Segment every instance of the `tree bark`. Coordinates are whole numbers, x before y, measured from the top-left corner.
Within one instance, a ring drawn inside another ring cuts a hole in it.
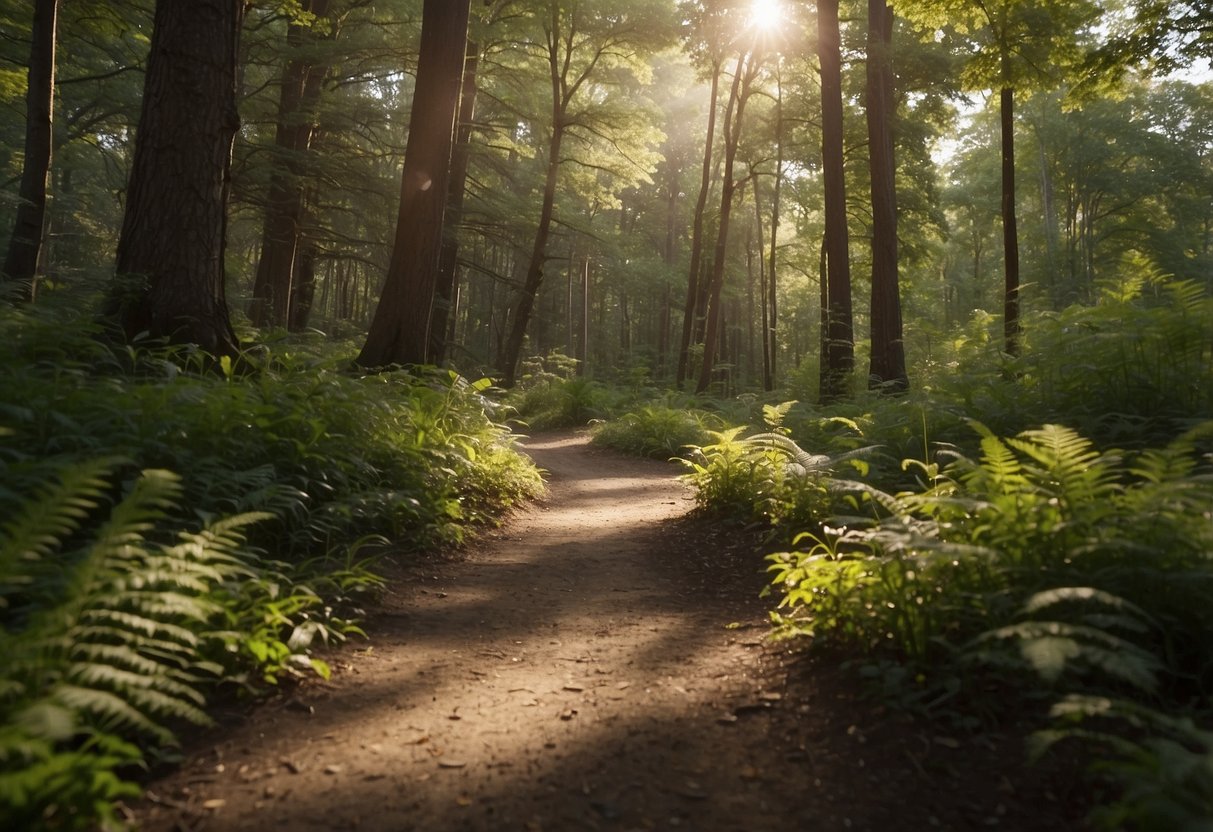
[[[384,287],[364,346],[356,362],[365,367],[429,363],[430,326],[442,240],[454,127],[466,51],[470,0],[425,0],[417,79],[411,113],[394,247]]]
[[[1005,351],[1011,356],[1017,355],[1019,350],[1019,262],[1015,183],[1014,120],[1014,89],[1005,85],[1000,92],[1001,162],[1002,196],[1001,204],[1003,227],[1005,282],[1004,295],[1004,333]],[[1004,55],[1004,71],[1008,60]]]
[[[694,213],[687,287],[675,380],[679,389],[689,374],[689,350],[698,310],[699,287],[702,256],[704,215],[710,190],[715,126],[718,99],[721,62],[718,58],[713,63],[711,73],[711,88],[707,129],[700,186]]]
[[[237,51],[244,0],[158,0],[122,229],[117,250],[117,279],[106,310],[129,341],[142,333],[174,343],[191,343],[216,356],[234,356],[239,350],[226,307],[224,259],[232,145],[239,121],[236,105]]]
[[[299,245],[296,259],[287,325],[289,332],[301,332],[308,327],[315,297],[317,246],[314,241],[305,241]]]
[[[559,59],[560,37],[560,13],[558,5],[553,5],[547,43],[552,103],[552,132],[549,142],[547,169],[538,225],[524,281],[512,309],[508,333],[498,369],[503,373],[503,386],[512,387],[515,383],[518,363],[537,292],[542,283],[547,247],[554,211],[569,94],[566,84],[567,61],[563,68]]]
[[[293,53],[286,66],[282,77],[271,178],[265,212],[261,249],[249,311],[251,322],[257,327],[288,326],[298,264],[299,247],[306,202],[306,157],[311,147],[316,128],[316,108],[327,66],[299,57],[299,50],[319,39],[309,26],[293,24],[288,27],[287,42]],[[321,19],[328,15],[330,0],[303,0],[302,9]]]
[[[777,65],[776,70],[777,95],[776,102],[776,168],[772,199],[772,212],[769,256],[763,318],[764,390],[770,392],[774,390],[777,373],[777,341],[776,334],[778,306],[777,297],[777,247],[780,216],[780,205],[784,163],[783,156],[783,103],[781,74]]]
[[[827,263],[826,305],[823,312],[827,324],[824,343],[825,347],[821,368],[821,397],[825,402],[846,396],[854,363],[852,310],[845,184],[843,140],[844,133],[841,76],[840,33],[838,15],[838,0],[821,0],[818,5],[818,51],[821,73],[822,107],[822,146],[825,223],[824,245]]]
[[[434,363],[442,363],[446,357],[448,333],[453,303],[457,294],[458,230],[462,222],[466,183],[470,159],[470,144],[476,105],[479,56],[479,44],[469,41],[466,50],[458,116],[457,137],[452,151],[443,239],[440,253],[436,295],[431,323],[430,357]]]
[[[52,136],[56,35],[58,0],[35,0],[34,6],[26,101],[26,120],[23,168],[16,216],[0,279],[20,284],[19,297],[27,301],[34,298],[34,284],[42,244],[45,221],[48,179],[52,154]]]
[[[869,22],[866,75],[866,112],[869,143],[869,164],[872,210],[872,277],[870,314],[871,344],[869,388],[889,393],[899,393],[907,390],[909,385],[905,359],[899,288],[896,185],[892,122],[894,116],[893,77],[891,54],[894,15],[886,0],[868,0]]]
[[[715,243],[712,275],[709,283],[703,357],[695,392],[702,393],[710,386],[712,373],[719,347],[718,343],[721,336],[722,294],[727,258],[727,247],[733,201],[737,183],[734,178],[734,165],[742,127],[742,119],[751,84],[757,71],[758,61],[752,53],[743,51],[739,56],[725,116],[725,151],[719,226]]]

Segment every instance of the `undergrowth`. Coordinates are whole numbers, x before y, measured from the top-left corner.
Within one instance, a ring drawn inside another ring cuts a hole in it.
[[[690,447],[702,445],[710,441],[712,430],[724,427],[718,416],[702,410],[676,407],[657,401],[630,409],[614,419],[597,424],[593,430],[592,443],[633,455],[665,460],[686,455]]]
[[[982,710],[986,686],[1053,706],[1035,743],[1038,751],[1064,740],[1100,749],[1097,775],[1121,787],[1090,819],[1100,829],[1197,829],[1213,824],[1213,652],[1213,626],[1205,609],[1213,583],[1213,342],[1213,299],[1196,283],[1163,279],[1141,263],[1130,263],[1127,278],[1105,287],[1097,305],[1025,317],[1024,349],[1017,358],[1000,352],[997,332],[982,320],[922,369],[917,390],[895,399],[866,394],[824,409],[787,402],[777,424],[719,431],[698,451],[689,476],[705,509],[772,524],[794,545],[771,558],[772,587],[781,598],[773,618],[778,631],[858,649],[887,694],[917,708]],[[1006,705],[985,701],[987,719]]]
[[[115,801],[138,793],[132,777],[172,748],[176,727],[206,721],[205,704],[217,691],[254,692],[295,674],[330,672],[316,648],[360,632],[354,620],[379,583],[370,551],[401,551],[458,541],[466,529],[541,488],[535,469],[511,448],[510,431],[493,419],[497,406],[484,396],[488,382],[471,383],[451,373],[355,375],[315,342],[283,342],[248,358],[249,367],[212,372],[204,356],[150,345],[116,353],[92,337],[91,324],[66,311],[3,308],[0,317],[0,641],[0,826],[7,828],[87,829],[114,823]]]

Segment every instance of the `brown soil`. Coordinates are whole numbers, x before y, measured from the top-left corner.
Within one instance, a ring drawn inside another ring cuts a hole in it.
[[[548,497],[454,558],[434,557],[395,575],[383,607],[367,623],[372,639],[338,652],[332,681],[310,681],[198,740],[179,771],[148,785],[148,798],[132,810],[133,820],[147,830],[666,830],[870,830],[969,829],[1058,830],[1078,828],[1067,775],[1024,767],[1020,740],[990,733],[964,736],[894,713],[860,697],[853,675],[822,659],[806,660],[767,642],[762,565],[751,538],[688,516],[692,498],[670,465],[627,459],[590,449],[583,434],[562,433],[529,440],[524,447],[551,476]]]

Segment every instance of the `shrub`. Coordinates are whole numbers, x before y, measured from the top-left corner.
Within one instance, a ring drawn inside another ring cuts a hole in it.
[[[187,349],[146,346],[113,353],[73,314],[43,308],[0,308],[0,652],[0,800],[5,827],[88,828],[112,820],[113,801],[136,791],[125,777],[174,742],[170,725],[205,721],[205,698],[220,685],[247,692],[298,673],[329,673],[314,649],[360,631],[352,620],[379,582],[360,550],[390,534],[397,550],[458,540],[464,529],[542,487],[532,463],[512,450],[510,431],[491,418],[496,408],[484,395],[488,381],[472,383],[448,372],[352,374],[340,358],[324,355],[315,339],[284,343],[246,359],[241,373],[231,362],[214,362]]]
[[[660,459],[665,459],[686,454],[689,446],[704,445],[711,437],[708,425],[719,427],[719,420],[706,412],[676,408],[659,404],[650,404],[631,410],[613,420],[601,423],[594,428],[592,441],[598,445],[630,454]]]
[[[1026,690],[1035,677],[1048,689],[1070,689],[1089,705],[1093,696],[1128,702],[1100,713],[1120,717],[1120,734],[1110,729],[1088,735],[1069,724],[1061,734],[1093,739],[1117,753],[1110,770],[1123,780],[1127,791],[1112,818],[1162,818],[1142,800],[1164,800],[1178,812],[1177,782],[1188,782],[1208,760],[1207,745],[1138,736],[1149,720],[1128,697],[1206,708],[1213,685],[1213,625],[1205,611],[1213,574],[1209,556],[1213,549],[1213,477],[1199,464],[1198,443],[1213,432],[1208,422],[1159,449],[1132,453],[1097,450],[1090,441],[1067,427],[1047,426],[1003,440],[978,424],[982,453],[978,461],[957,453],[949,465],[911,463],[924,480],[919,489],[894,496],[868,488],[865,499],[881,510],[878,519],[836,518],[822,533],[801,535],[798,550],[771,555],[774,584],[783,594],[775,620],[785,634],[800,633],[880,652],[893,650],[930,684],[965,677],[964,665],[1010,670],[1003,679]],[[1070,721],[1094,712],[1075,705],[1054,710],[1059,719]],[[1198,795],[1213,791],[1205,780]]]

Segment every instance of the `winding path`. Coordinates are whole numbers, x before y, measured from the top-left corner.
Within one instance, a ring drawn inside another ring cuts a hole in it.
[[[523,446],[549,474],[549,496],[452,560],[408,568],[368,627],[374,639],[339,653],[332,682],[313,682],[207,738],[176,773],[153,784],[133,819],[148,830],[380,830],[429,832],[689,829],[719,831],[972,828],[998,821],[997,796],[977,798],[968,811],[938,791],[911,808],[898,795],[938,780],[929,735],[921,759],[900,746],[864,748],[868,738],[852,722],[871,717],[845,688],[817,680],[788,699],[779,651],[762,645],[761,561],[720,546],[707,529],[686,519],[692,498],[669,465],[622,458],[589,449],[584,435],[565,433],[533,439]]]

